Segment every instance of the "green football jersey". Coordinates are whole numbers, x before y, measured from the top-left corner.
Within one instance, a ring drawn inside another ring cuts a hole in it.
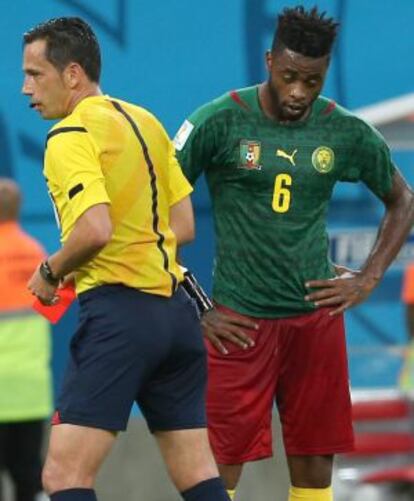
[[[354,115],[324,97],[319,97],[314,103],[309,117],[301,122],[282,124],[267,117],[261,109],[258,94],[258,85],[229,93],[201,107],[184,122],[174,140],[179,160],[188,180],[194,184],[201,173],[205,173],[212,202],[217,247],[214,271],[213,297],[215,301],[239,312],[256,317],[271,318],[299,315],[313,310],[314,306],[304,300],[307,290],[304,283],[309,280],[333,278],[334,271],[328,255],[329,245],[326,224],[327,209],[336,181],[363,182],[378,196],[383,197],[391,188],[394,169],[389,150],[383,139],[376,130]]]

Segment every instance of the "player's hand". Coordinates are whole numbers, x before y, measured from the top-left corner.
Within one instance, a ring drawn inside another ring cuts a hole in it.
[[[338,306],[330,312],[330,316],[339,314],[351,307],[361,303],[369,296],[372,291],[378,284],[379,280],[369,276],[366,276],[363,272],[336,265],[335,266],[337,277],[326,280],[313,280],[309,281],[304,285],[308,288],[315,288],[319,290],[312,292],[305,296],[306,301],[313,302],[316,307],[327,307]]]
[[[42,304],[49,306],[55,304],[59,301],[59,297],[56,295],[56,291],[57,287],[50,284],[44,280],[40,274],[38,267],[32,276],[28,283],[28,288],[32,294],[38,298]]]
[[[205,313],[202,317],[201,323],[203,328],[204,334],[210,341],[217,350],[223,354],[229,354],[222,342],[223,340],[228,341],[244,349],[254,346],[254,341],[245,333],[243,329],[254,330],[258,330],[258,325],[253,321],[247,318],[231,316],[219,311],[215,307],[213,309]]]

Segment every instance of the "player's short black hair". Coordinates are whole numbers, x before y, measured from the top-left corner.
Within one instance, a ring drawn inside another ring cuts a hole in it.
[[[302,5],[291,8],[285,8],[278,18],[277,26],[272,45],[272,52],[281,47],[286,48],[305,56],[317,58],[330,54],[334,42],[336,37],[339,24],[332,18],[326,18],[326,12],[319,12],[316,6],[307,12]]]
[[[95,34],[89,24],[78,17],[62,17],[51,19],[37,25],[23,35],[24,44],[28,44],[38,40],[46,40],[47,44],[46,53],[46,57],[51,64],[61,71],[71,62],[76,62],[82,67],[89,79],[93,82],[99,83],[101,68],[101,57],[99,44]]]

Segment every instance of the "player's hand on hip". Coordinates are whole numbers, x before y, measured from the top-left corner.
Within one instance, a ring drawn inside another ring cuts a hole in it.
[[[253,330],[258,330],[258,324],[247,318],[232,316],[219,311],[215,307],[213,309],[205,313],[202,317],[201,323],[203,328],[204,334],[210,341],[217,350],[223,354],[229,354],[222,341],[227,341],[246,349],[254,346],[254,342],[244,331],[244,329]]]
[[[339,266],[334,266],[338,276],[334,278],[325,280],[313,280],[306,282],[305,287],[312,289],[318,289],[305,296],[306,301],[313,302],[316,307],[330,307],[337,306],[330,313],[330,315],[336,315],[345,311],[345,310],[362,302],[367,298],[378,283],[378,280],[367,276],[362,272]]]
[[[57,287],[50,284],[43,279],[39,271],[39,266],[32,276],[28,283],[28,288],[31,293],[39,299],[41,303],[49,306],[55,304],[59,301],[59,297],[56,295],[56,291]]]

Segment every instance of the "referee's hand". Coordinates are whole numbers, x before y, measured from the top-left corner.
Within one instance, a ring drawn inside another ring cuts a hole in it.
[[[39,299],[41,303],[47,306],[51,306],[55,304],[60,300],[56,293],[57,286],[52,285],[45,281],[39,271],[40,266],[38,266],[28,283],[28,288],[31,293]]]
[[[204,335],[208,338],[214,347],[221,353],[225,355],[229,353],[221,341],[228,341],[244,349],[254,346],[254,341],[245,333],[243,329],[254,330],[258,330],[258,325],[253,321],[249,319],[237,316],[232,316],[219,311],[215,307],[213,309],[205,313],[202,317],[201,323],[204,331]]]

